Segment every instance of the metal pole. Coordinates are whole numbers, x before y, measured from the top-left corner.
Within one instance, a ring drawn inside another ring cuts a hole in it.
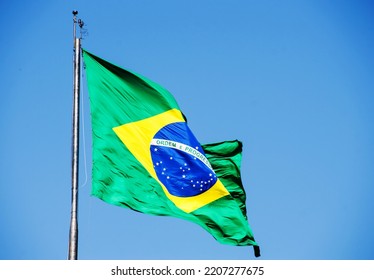
[[[73,11],[74,19],[74,74],[73,97],[73,125],[72,146],[72,180],[71,211],[70,233],[69,236],[69,245],[68,260],[77,260],[78,256],[78,221],[77,217],[78,213],[78,181],[79,153],[79,117],[80,73],[80,38],[76,38],[76,14],[79,12]]]

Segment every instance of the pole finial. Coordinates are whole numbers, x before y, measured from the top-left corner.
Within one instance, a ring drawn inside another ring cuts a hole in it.
[[[73,16],[73,33],[74,41],[77,36],[77,29],[79,28],[80,33],[79,36],[82,39],[83,36],[87,35],[87,30],[84,28],[83,28],[85,24],[80,18],[77,18],[78,12],[77,10],[73,10],[72,12]]]

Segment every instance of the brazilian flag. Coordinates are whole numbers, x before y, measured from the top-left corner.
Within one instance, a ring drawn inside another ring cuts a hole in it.
[[[238,140],[206,145],[201,145],[188,127],[186,120],[173,96],[164,88],[144,77],[116,66],[84,50],[83,53],[90,99],[93,141],[92,194],[108,203],[132,209],[147,214],[172,216],[191,221],[200,225],[212,235],[215,239],[224,244],[247,246],[255,246],[255,256],[259,256],[259,247],[255,241],[247,220],[245,202],[245,194],[240,177],[240,168],[242,145]]]

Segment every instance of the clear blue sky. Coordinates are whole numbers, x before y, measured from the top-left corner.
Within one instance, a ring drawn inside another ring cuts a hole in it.
[[[262,259],[374,259],[374,51],[374,4],[369,0],[263,1],[219,1],[215,0],[195,1],[150,0],[132,1],[40,1],[1,1],[0,72],[1,90],[0,117],[0,259],[67,259],[70,212],[72,69],[72,10],[77,9],[88,30],[82,47],[103,58],[148,77],[172,92],[189,121],[190,127],[202,144],[240,138],[244,145],[242,176],[246,188],[249,221],[262,250]],[[89,108],[86,83],[83,79],[82,92],[84,100],[79,208],[79,259],[254,259],[252,248],[221,245],[196,224],[174,218],[149,216],[107,204],[90,195],[91,147]]]

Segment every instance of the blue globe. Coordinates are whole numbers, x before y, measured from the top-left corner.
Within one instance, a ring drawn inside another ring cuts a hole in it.
[[[210,189],[216,182],[217,178],[208,161],[205,156],[204,152],[199,143],[185,122],[179,122],[170,124],[164,127],[155,134],[150,147],[151,155],[155,171],[158,178],[172,195],[180,197],[190,197],[198,195]]]

